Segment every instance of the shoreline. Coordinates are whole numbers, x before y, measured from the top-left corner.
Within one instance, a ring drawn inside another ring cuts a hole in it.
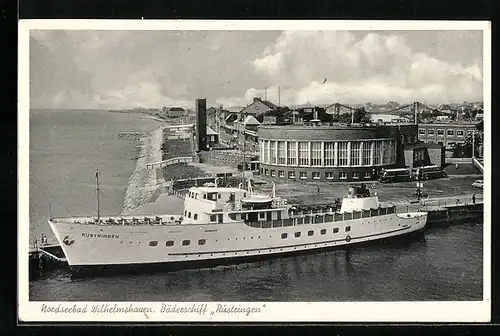
[[[122,209],[120,213],[124,215],[142,205],[147,203],[159,187],[156,180],[156,169],[150,170],[146,169],[147,164],[154,162],[161,161],[161,147],[163,140],[163,127],[160,127],[141,135],[139,139],[140,144],[139,145],[140,148],[134,171],[129,178],[123,201]]]

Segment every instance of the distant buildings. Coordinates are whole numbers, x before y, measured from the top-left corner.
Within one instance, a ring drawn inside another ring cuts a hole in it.
[[[440,144],[444,146],[448,149],[452,149],[455,144],[463,144],[467,135],[471,135],[473,132],[478,131],[477,127],[478,123],[463,123],[451,122],[449,123],[430,123],[426,124],[422,123],[418,124],[418,139],[424,143],[429,143]]]
[[[186,111],[184,108],[180,107],[163,107],[162,109],[162,113],[164,117],[171,118],[175,118],[182,117],[186,115]]]

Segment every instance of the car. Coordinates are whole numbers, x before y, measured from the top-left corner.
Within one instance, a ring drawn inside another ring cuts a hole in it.
[[[473,182],[472,187],[479,188],[481,188],[482,190],[483,186],[483,180],[477,180]]]

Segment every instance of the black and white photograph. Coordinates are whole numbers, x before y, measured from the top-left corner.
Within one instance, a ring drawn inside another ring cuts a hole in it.
[[[19,25],[19,318],[25,321],[324,321],[430,321],[485,322],[490,320],[491,147],[490,30],[489,22],[251,21],[27,21]]]

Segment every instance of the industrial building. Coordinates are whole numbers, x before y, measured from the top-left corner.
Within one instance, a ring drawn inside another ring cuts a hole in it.
[[[463,144],[467,136],[471,135],[475,132],[478,132],[478,122],[469,123],[463,122],[450,122],[446,123],[422,123],[418,124],[418,139],[424,143],[431,143],[443,145],[447,149],[453,149],[455,144]]]

